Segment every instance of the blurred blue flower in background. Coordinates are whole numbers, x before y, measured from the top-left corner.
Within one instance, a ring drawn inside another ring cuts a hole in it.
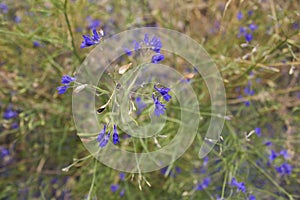
[[[239,191],[243,191],[242,192],[246,193],[246,187],[244,183],[245,182],[239,182],[235,179],[237,178],[232,178],[231,183],[231,185],[237,187],[238,192]]]
[[[153,93],[152,97],[155,105],[155,109],[154,112],[156,116],[160,116],[160,115],[164,114],[165,110],[166,110],[165,105],[160,102],[156,96],[155,98]]]
[[[151,62],[155,64],[159,63],[160,61],[164,60],[164,55],[162,54],[157,54],[153,56],[152,57]]]
[[[116,146],[117,143],[119,143],[119,137],[117,131],[116,125],[114,125],[114,129],[113,138],[113,142]]]
[[[84,48],[98,44],[103,36],[104,36],[104,33],[102,32],[98,33],[96,29],[93,29],[93,34],[92,36],[88,35],[82,35],[82,36],[84,40],[83,40],[81,45],[80,48]]]
[[[8,6],[4,3],[0,3],[0,9],[1,9],[3,13],[8,13]]]
[[[168,93],[170,90],[170,88],[158,88],[156,87],[158,86],[154,85],[155,90],[157,90],[163,97],[168,103],[172,97]]]

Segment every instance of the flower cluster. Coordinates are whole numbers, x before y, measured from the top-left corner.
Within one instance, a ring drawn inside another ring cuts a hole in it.
[[[104,35],[104,32],[102,30],[98,32],[96,29],[94,29],[92,30],[93,34],[92,36],[88,35],[82,35],[83,39],[82,43],[80,47],[80,48],[84,48],[95,45],[99,43],[100,43],[100,42]]]
[[[206,177],[202,182],[196,185],[196,190],[203,190],[208,187],[211,181],[210,177]]]
[[[70,83],[75,81],[76,79],[76,77],[72,77],[68,75],[64,75],[61,80],[61,84],[65,84],[62,86],[57,87],[58,93],[59,94],[64,94],[70,86]]]
[[[259,27],[254,23],[253,22],[247,26],[240,26],[239,29],[238,38],[241,38],[239,37],[244,36],[245,39],[248,43],[252,41],[253,39],[253,32]],[[237,17],[237,18],[239,21],[242,20],[243,16],[243,13],[242,12],[238,12]],[[250,12],[248,12],[248,16],[251,17],[253,13],[252,11]]]
[[[99,147],[104,148],[107,144],[110,138],[110,133],[109,131],[106,135],[106,130],[107,126],[105,124],[104,127],[100,132],[97,138],[97,142],[99,142]],[[113,142],[115,145],[119,143],[119,136],[117,130],[116,125],[114,125]]]
[[[278,153],[272,150],[271,151],[269,157],[269,164],[273,163],[274,165],[275,170],[280,174],[283,175],[290,175],[292,171],[292,167],[287,161],[289,157],[287,150],[282,150]],[[280,158],[283,158],[283,162],[282,162],[279,164],[278,165]]]
[[[118,191],[121,187],[119,184],[113,184],[110,186],[111,192],[112,192],[114,193]],[[125,181],[125,175],[124,173],[120,173],[119,175],[119,179],[122,181]],[[124,197],[125,191],[125,190],[126,189],[122,188],[119,194],[121,198],[123,195]]]
[[[148,34],[145,34],[144,36],[144,40],[140,43],[136,41],[132,42],[134,43],[134,50],[135,52],[139,51],[142,47],[141,48],[141,44],[143,44],[151,50],[156,53],[156,54],[152,56],[151,61],[151,63],[155,63],[156,64],[163,60],[164,60],[164,55],[160,53],[160,51],[162,47],[162,43],[161,43],[160,39],[155,36],[154,36],[150,39]],[[133,51],[126,47],[123,48],[125,52],[128,56],[131,56]]]
[[[164,114],[164,113],[166,109],[166,105],[161,103],[158,98],[159,97],[155,97],[153,93],[152,96],[155,105],[155,109],[154,112],[156,116],[160,116],[160,115]],[[156,84],[155,86],[154,84],[154,89],[158,92],[159,92],[161,96],[165,99],[165,101],[169,102],[172,97],[168,93],[170,90],[170,88],[157,88]]]
[[[232,178],[231,183],[232,186],[236,187],[238,191],[242,191],[242,192],[246,193],[246,187],[244,183],[245,182],[239,182],[235,179],[237,178]]]

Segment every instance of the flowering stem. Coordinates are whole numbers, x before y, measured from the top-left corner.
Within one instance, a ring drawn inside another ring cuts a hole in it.
[[[70,33],[72,45],[73,52],[75,56],[78,60],[80,63],[81,61],[79,54],[77,52],[75,45],[73,33],[71,27],[71,26],[67,13],[67,8],[68,0],[65,0],[64,5],[64,11],[63,11],[67,25],[69,33]]]
[[[294,199],[291,194],[290,194],[275,181],[261,168],[254,162],[250,159],[247,160],[255,167],[267,178],[278,188],[278,190],[282,191],[283,193],[287,195],[290,200],[293,200]]]

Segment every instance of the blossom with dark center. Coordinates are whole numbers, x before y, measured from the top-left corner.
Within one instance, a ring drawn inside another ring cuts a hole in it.
[[[151,61],[151,63],[155,63],[156,64],[163,60],[164,60],[164,55],[159,53],[154,55],[153,54]]]
[[[157,90],[163,97],[168,103],[172,97],[168,93],[170,90],[170,88],[157,88],[155,84],[154,86],[155,90]]]
[[[113,138],[113,142],[116,146],[117,143],[119,143],[119,137],[117,131],[116,125],[114,125],[114,129]]]
[[[164,114],[165,110],[166,110],[165,105],[160,102],[156,96],[155,98],[153,93],[152,96],[155,106],[155,108],[154,112],[156,116],[160,116],[160,115]]]
[[[104,33],[100,31],[100,35],[95,28],[94,30],[93,28],[93,34],[92,36],[88,35],[83,35],[83,40],[81,45],[80,48],[84,48],[98,44],[103,36],[104,36]]]

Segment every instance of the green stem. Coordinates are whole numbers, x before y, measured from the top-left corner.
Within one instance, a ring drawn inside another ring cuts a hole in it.
[[[95,159],[94,169],[93,172],[93,176],[91,185],[89,190],[88,197],[87,199],[90,200],[91,198],[91,196],[93,188],[95,182],[96,172],[97,163],[97,159]]]
[[[68,29],[69,33],[71,37],[72,46],[74,55],[75,55],[79,62],[81,62],[81,59],[76,49],[74,39],[73,33],[71,27],[71,26],[67,13],[67,8],[68,0],[65,0],[64,7],[64,14]]]

